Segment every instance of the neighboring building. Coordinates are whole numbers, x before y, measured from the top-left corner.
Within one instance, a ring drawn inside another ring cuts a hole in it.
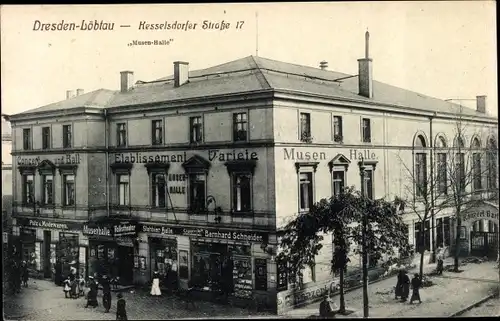
[[[12,145],[11,128],[9,123],[3,119],[1,124],[2,132],[2,195],[2,215],[4,222],[9,222],[12,208],[12,158],[11,154]]]
[[[149,82],[133,82],[133,72],[125,71],[120,74],[121,91],[101,89],[85,94],[79,89],[76,97],[69,93],[66,100],[9,117],[14,129],[13,149],[15,234],[23,241],[24,252],[35,257],[35,268],[50,276],[51,262],[76,260],[87,273],[107,271],[130,283],[148,283],[153,270],[165,271],[171,265],[171,281],[185,288],[189,279],[203,285],[222,276],[233,288],[235,301],[256,299],[281,312],[303,302],[315,300],[330,284],[331,237],[313,268],[305,271],[300,289],[293,288],[274,262],[280,229],[299,212],[307,211],[313,203],[348,185],[360,186],[358,162],[362,160],[368,169],[367,194],[374,198],[404,196],[401,158],[411,168],[416,157],[428,167],[436,151],[436,141],[452,145],[454,125],[459,110],[471,133],[466,138],[466,146],[479,140],[482,152],[487,143],[496,145],[497,119],[486,115],[485,99],[478,97],[478,110],[463,108],[456,104],[425,96],[372,80],[372,59],[359,59],[359,77],[252,56],[205,69],[190,72],[186,62],[174,62],[174,75]],[[453,235],[452,209],[439,213],[436,234],[439,242],[452,245]],[[486,196],[496,191],[498,160],[488,164]],[[473,219],[498,217],[498,203],[481,202],[477,209],[486,213]],[[410,242],[415,243],[414,216],[407,214]]]

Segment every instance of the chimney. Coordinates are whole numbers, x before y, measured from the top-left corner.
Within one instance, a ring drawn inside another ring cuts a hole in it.
[[[67,90],[66,93],[66,99],[70,99],[74,97],[74,91],[72,90]]]
[[[323,61],[320,62],[319,66],[322,70],[326,70],[328,67],[328,62],[323,60]]]
[[[358,59],[358,64],[359,68],[358,73],[359,91],[359,95],[369,98],[373,98],[373,77],[372,64],[372,60],[369,56],[369,33],[370,32],[366,31],[365,36],[365,58]]]
[[[487,96],[483,95],[479,96],[476,96],[477,109],[476,110],[481,113],[486,113],[486,100]]]
[[[178,61],[174,62],[174,87],[179,87],[183,85],[189,81],[189,63],[187,62]]]
[[[121,92],[126,92],[130,91],[133,87],[133,71],[122,71],[120,72],[121,78]]]
[[[84,94],[84,90],[82,89],[77,89],[76,92],[76,96],[79,96]]]

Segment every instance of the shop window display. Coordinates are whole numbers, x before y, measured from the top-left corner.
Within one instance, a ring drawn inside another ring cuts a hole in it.
[[[79,249],[78,238],[77,234],[64,233],[60,233],[59,238],[59,242],[57,245],[57,257],[61,265],[61,272],[64,277],[70,274],[70,267],[73,266],[77,267],[77,274],[78,272],[78,265],[80,253]]]
[[[179,266],[176,240],[166,239],[151,239],[151,276],[155,270],[160,274],[160,281],[161,285],[170,289],[176,289],[178,286],[178,274]]]

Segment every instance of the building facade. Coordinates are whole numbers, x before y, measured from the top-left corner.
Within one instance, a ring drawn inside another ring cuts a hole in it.
[[[428,170],[435,165],[440,150],[453,145],[458,113],[467,125],[467,134],[461,135],[468,150],[480,141],[476,152],[486,154],[488,145],[496,145],[497,120],[487,115],[483,97],[478,98],[478,109],[457,109],[459,105],[409,92],[372,80],[372,60],[367,57],[359,60],[359,75],[350,75],[251,56],[207,69],[190,71],[186,62],[175,62],[172,76],[148,82],[134,82],[132,71],[120,72],[120,91],[99,90],[86,94],[78,89],[76,97],[70,93],[64,101],[10,116],[13,127],[13,163],[14,231],[27,257],[34,257],[35,269],[50,277],[56,263],[66,268],[72,260],[77,262],[81,274],[106,273],[118,276],[123,283],[147,283],[155,270],[161,272],[164,286],[185,287],[190,280],[202,291],[214,291],[217,286],[229,289],[234,302],[258,301],[279,312],[316,299],[327,289],[332,279],[329,264],[332,255],[331,236],[314,266],[305,273],[299,288],[292,285],[275,262],[280,230],[288,220],[309,209],[312,204],[348,186],[360,187],[359,162],[367,166],[367,196],[378,198],[410,197],[408,187],[414,188],[403,168]],[[465,217],[464,250],[470,251],[470,230],[498,231],[498,203],[490,194],[496,193],[498,160],[496,154],[483,166],[489,170],[481,174],[481,198]],[[433,244],[453,245],[453,209],[448,208],[435,215],[435,223],[424,232],[435,237],[422,245],[433,251]],[[415,213],[408,212],[409,240],[416,245],[418,227]]]

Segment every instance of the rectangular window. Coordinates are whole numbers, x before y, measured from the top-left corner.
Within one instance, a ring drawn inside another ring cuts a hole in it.
[[[300,113],[300,133],[301,141],[306,142],[310,141],[311,137],[311,135],[310,114],[308,113]]]
[[[299,175],[300,179],[299,183],[300,211],[309,211],[313,204],[313,190],[312,173],[308,172],[309,173],[300,173]]]
[[[43,193],[43,197],[42,201],[44,205],[52,205],[53,203],[53,186],[54,188],[53,181],[53,175],[43,175],[42,177]]]
[[[363,118],[362,121],[362,141],[365,142],[371,142],[371,123],[370,119],[366,118]]]
[[[445,217],[443,220],[443,226],[444,242],[444,246],[450,246],[451,242],[451,234],[450,217]]]
[[[364,174],[365,182],[365,189],[366,195],[369,199],[373,199],[373,170],[371,169],[367,170],[365,170],[365,176]]]
[[[344,189],[345,185],[345,171],[338,171],[334,170],[332,174],[333,184],[333,195],[339,195],[342,190]]]
[[[233,181],[233,196],[233,211],[238,212],[248,212],[252,210],[251,193],[252,179],[252,175],[249,173],[234,173],[232,177]]]
[[[195,117],[190,117],[190,139],[191,143],[198,143],[202,142],[202,130],[203,132],[202,124],[202,120],[201,116],[197,116]]]
[[[51,145],[50,132],[50,127],[43,127],[42,130],[42,149],[49,149]]]
[[[72,129],[71,125],[63,125],[63,148],[71,148],[72,146]]]
[[[75,204],[75,176],[73,175],[63,175],[63,205],[68,206],[76,205]]]
[[[246,141],[247,139],[248,124],[247,119],[247,115],[246,111],[241,113],[237,113],[233,114],[233,140],[236,141]]]
[[[487,154],[488,174],[487,179],[488,189],[493,190],[497,188],[497,158],[497,153],[494,151],[488,151]]]
[[[165,208],[166,206],[166,191],[167,193],[166,186],[166,175],[162,173],[152,173],[152,204],[154,207],[161,208]]]
[[[455,176],[456,174],[455,180],[455,184],[458,191],[458,188],[460,192],[465,192],[466,183],[465,180],[465,154],[463,153],[457,153],[456,156],[456,161]]]
[[[31,134],[31,130],[30,128],[26,128],[24,129],[23,130],[23,149],[26,150],[31,150],[32,146]]]
[[[339,143],[343,142],[343,130],[342,117],[340,116],[334,116],[333,119],[333,127],[334,141]]]
[[[415,164],[416,187],[416,197],[427,197],[427,158],[425,153],[416,153]]]
[[[443,246],[444,237],[443,224],[443,219],[441,218],[437,218],[436,221],[436,243],[437,247],[439,247]]]
[[[417,222],[414,224],[415,230],[415,240],[417,254],[424,250],[430,251],[430,221],[425,221],[425,224],[422,224],[422,222]],[[421,228],[424,227],[426,228]]]
[[[117,126],[117,146],[119,147],[123,147],[127,145],[127,140],[126,123],[118,123]]]
[[[119,205],[124,206],[128,206],[129,204],[129,175],[127,174],[119,174],[121,175],[117,175],[118,187]]]
[[[442,195],[446,195],[447,193],[448,188],[447,183],[448,185],[447,178],[447,154],[445,153],[438,153],[437,156],[437,185],[438,193]]]
[[[163,129],[162,120],[153,120],[152,123],[152,145],[162,145],[163,143]]]
[[[189,174],[189,207],[191,212],[204,212],[205,210],[206,194],[205,196],[206,186],[206,181],[205,174],[191,173],[193,174]]]
[[[34,202],[34,175],[28,174],[30,175],[24,175],[22,176],[23,182],[22,186],[23,190],[23,204],[33,204]]]
[[[475,153],[474,152],[472,162],[473,160],[473,187],[474,191],[477,191],[482,189],[482,182],[481,161],[481,157],[480,153]]]

